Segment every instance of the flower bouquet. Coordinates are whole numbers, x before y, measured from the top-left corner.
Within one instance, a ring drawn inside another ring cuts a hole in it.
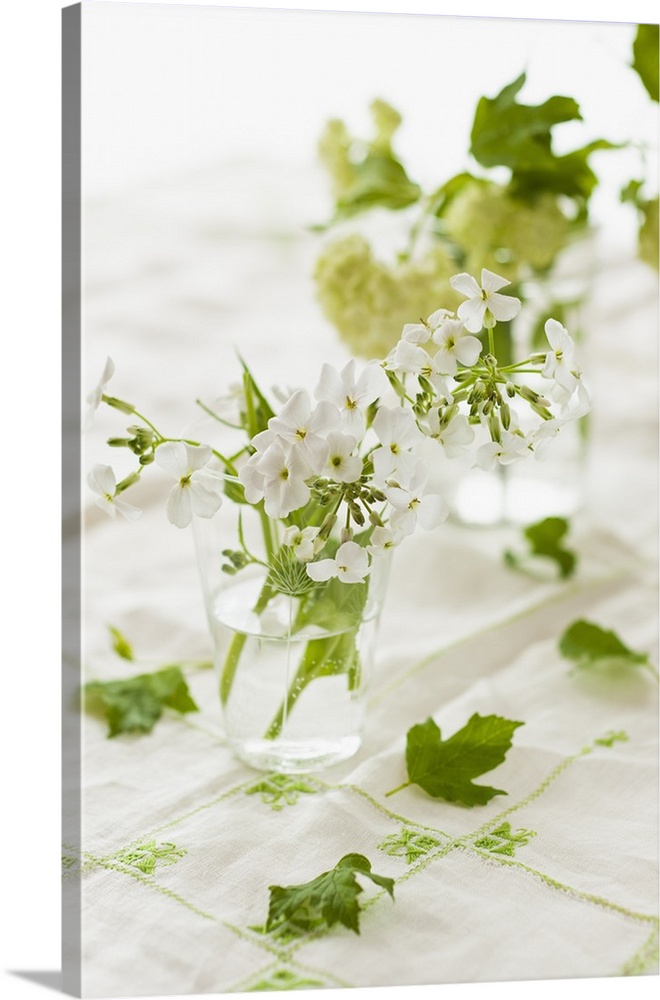
[[[118,483],[110,465],[95,464],[87,478],[98,505],[112,516],[138,517],[140,512],[125,496],[152,464],[173,481],[166,502],[167,518],[179,528],[193,527],[216,662],[227,737],[238,757],[256,768],[288,772],[311,771],[348,758],[358,749],[378,621],[384,600],[391,552],[416,530],[434,531],[447,516],[447,503],[430,485],[437,456],[469,454],[478,467],[489,468],[542,458],[563,425],[585,413],[589,405],[568,331],[554,318],[545,323],[549,349],[501,364],[495,352],[495,326],[519,314],[521,300],[502,292],[509,282],[485,268],[479,281],[465,272],[451,277],[451,287],[462,301],[456,311],[438,307],[428,318],[405,324],[399,341],[385,358],[361,364],[352,359],[339,371],[324,363],[312,388],[296,389],[279,407],[262,390],[243,361],[241,385],[231,395],[233,412],[200,404],[227,447],[194,436],[168,437],[133,405],[105,392],[114,368],[109,360],[98,387],[89,395],[89,415],[102,403],[131,416],[126,436],[110,438],[107,444],[132,451],[138,467]],[[544,390],[529,388],[532,376]]]

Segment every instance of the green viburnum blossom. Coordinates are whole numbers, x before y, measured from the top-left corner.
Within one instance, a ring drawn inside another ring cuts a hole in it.
[[[337,329],[341,338],[355,355],[367,358],[384,357],[398,340],[403,327],[411,318],[429,315],[441,300],[449,309],[457,307],[462,298],[450,288],[449,279],[457,270],[446,249],[439,244],[417,259],[388,264],[378,259],[364,236],[355,233],[328,243],[317,258],[314,274],[317,298],[326,317]]]
[[[528,268],[542,270],[548,268],[566,243],[571,223],[560,209],[556,198],[548,194],[542,195],[533,202],[517,200],[502,185],[481,183],[468,184],[450,203],[443,218],[448,237],[466,250],[465,268],[469,273],[484,266],[511,280],[519,279]]]

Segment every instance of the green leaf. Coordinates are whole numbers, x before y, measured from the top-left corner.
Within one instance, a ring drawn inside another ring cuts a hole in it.
[[[112,641],[112,649],[122,658],[129,661],[134,660],[134,654],[131,645],[119,629],[109,624],[108,629],[111,635]]]
[[[248,366],[239,355],[239,361],[243,369],[243,386],[247,420],[247,430],[251,439],[258,433],[266,429],[270,418],[274,416],[274,412],[267,400],[259,388]]]
[[[474,713],[465,726],[448,739],[443,741],[441,731],[432,718],[411,728],[407,735],[406,760],[409,781],[387,793],[391,794],[412,783],[417,784],[432,797],[471,806],[485,804],[495,796],[507,794],[504,790],[472,783],[474,778],[493,769],[503,762],[511,744],[513,732],[524,723],[506,719],[496,715],[482,716]]]
[[[355,165],[355,181],[337,200],[335,217],[333,221],[353,216],[368,209],[382,207],[392,210],[400,210],[418,201],[421,195],[421,188],[409,178],[403,166],[393,155],[381,151],[369,153],[361,163]]]
[[[591,668],[605,665],[618,664],[630,666],[643,666],[650,667],[648,654],[634,651],[627,647],[614,631],[604,629],[595,623],[580,619],[574,622],[565,630],[559,640],[559,650],[563,656],[582,668]]]
[[[266,928],[268,932],[282,928],[299,933],[318,929],[324,925],[328,928],[339,922],[359,935],[359,911],[358,896],[363,890],[356,878],[356,873],[365,876],[393,896],[394,880],[374,873],[367,858],[360,854],[346,854],[331,871],[324,872],[309,882],[300,885],[286,886],[269,886],[270,900]]]
[[[574,573],[577,565],[577,557],[575,553],[564,546],[563,541],[569,530],[569,524],[565,518],[557,517],[548,517],[523,529],[523,535],[529,544],[529,556],[534,557],[540,557],[552,560],[557,564],[560,577],[565,580]],[[514,552],[508,551],[504,553],[505,562],[514,568],[523,568],[524,564],[520,558]]]
[[[617,147],[607,140],[598,139],[581,148],[558,157],[552,150],[552,128],[564,122],[582,120],[578,104],[573,98],[555,95],[539,105],[525,105],[515,100],[527,79],[524,72],[494,98],[482,97],[478,102],[471,134],[471,154],[484,167],[506,166],[511,170],[511,192],[517,198],[533,198],[544,192],[566,195],[583,203],[588,200],[598,180],[587,161],[592,152]]]
[[[169,666],[155,672],[138,675],[122,680],[106,682],[97,681],[86,684],[83,690],[86,711],[103,716],[108,724],[108,736],[112,737],[121,733],[140,732],[149,733],[162,714],[164,708],[168,707],[182,714],[197,711],[198,707],[193,700],[180,668],[176,666]]]
[[[484,187],[488,186],[489,182],[481,178],[476,177],[468,172],[461,172],[450,179],[431,195],[430,200],[431,208],[430,213],[437,218],[442,217],[445,212],[457,196],[468,187],[475,185]]]
[[[573,98],[556,96],[537,106],[518,104],[515,99],[527,80],[523,72],[513,83],[507,86],[494,98],[482,97],[478,103],[471,133],[471,153],[480,164],[485,167],[506,166],[514,170],[527,170],[546,162],[551,156],[551,130],[556,124],[581,119],[578,105]]]
[[[659,24],[639,24],[633,45],[633,59],[632,66],[639,76],[650,97],[655,101],[659,102]]]

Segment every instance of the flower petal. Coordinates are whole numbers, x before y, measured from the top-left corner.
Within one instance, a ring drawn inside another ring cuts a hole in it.
[[[171,523],[180,528],[185,528],[190,524],[192,517],[192,507],[190,491],[187,487],[182,487],[177,484],[170,491],[166,505],[166,510],[167,516]]]
[[[157,448],[155,454],[155,464],[174,479],[178,480],[187,473],[188,469],[186,446],[181,442],[166,442]]]
[[[135,520],[141,516],[142,510],[127,502],[119,498],[114,498],[111,504],[124,517],[129,520]]]
[[[497,321],[504,322],[512,320],[520,312],[521,306],[521,302],[517,297],[506,295],[501,295],[497,293],[492,293],[487,300],[487,306],[490,311]]]
[[[88,474],[87,480],[88,484],[93,491],[101,496],[108,494],[111,496],[114,494],[116,486],[116,479],[113,469],[109,466],[101,464],[95,464]]]
[[[422,528],[426,530],[433,530],[447,518],[448,514],[448,508],[446,503],[440,495],[436,494],[427,494],[422,498],[417,510],[417,519]]]
[[[456,342],[454,350],[455,356],[460,363],[467,366],[471,366],[475,364],[482,350],[482,343],[478,338],[468,335],[462,335]]]
[[[337,565],[334,559],[325,559],[314,562],[308,563],[306,567],[306,572],[311,579],[318,582],[323,582],[328,580],[337,575]]]
[[[452,288],[469,298],[481,298],[481,288],[474,277],[464,272],[450,278],[449,282]]]
[[[481,287],[490,295],[498,291],[502,288],[510,284],[510,281],[483,267],[481,274]]]
[[[472,333],[477,333],[483,328],[483,318],[488,304],[481,297],[469,299],[462,303],[458,308],[458,316],[463,322],[466,329]]]
[[[331,402],[341,408],[345,400],[345,393],[342,378],[338,372],[328,363],[323,363],[318,383],[314,392],[314,395],[317,400]]]

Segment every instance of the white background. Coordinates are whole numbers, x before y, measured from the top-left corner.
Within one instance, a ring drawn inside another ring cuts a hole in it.
[[[59,883],[60,863],[59,794],[59,495],[60,491],[59,396],[60,360],[59,305],[59,87],[60,3],[53,0],[24,0],[3,11],[1,67],[5,128],[2,173],[4,262],[2,392],[5,433],[1,498],[4,573],[2,667],[4,674],[2,724],[3,753],[2,892],[3,924],[0,968],[3,995],[18,1000],[46,995],[44,986],[14,974],[18,970],[55,970],[59,968]],[[438,2],[327,4],[291,1],[287,9],[385,11],[481,16],[529,17],[530,4],[506,2]],[[659,21],[655,2],[566,2],[538,0],[533,9],[535,18]],[[552,997],[564,986],[550,982],[472,987],[419,987],[404,991],[407,997]],[[657,980],[612,980],[565,984],[568,990],[597,989],[602,998],[650,996]],[[403,989],[350,990],[349,1000],[404,996]],[[285,6],[261,0],[260,7]],[[230,7],[252,6],[237,0]]]

